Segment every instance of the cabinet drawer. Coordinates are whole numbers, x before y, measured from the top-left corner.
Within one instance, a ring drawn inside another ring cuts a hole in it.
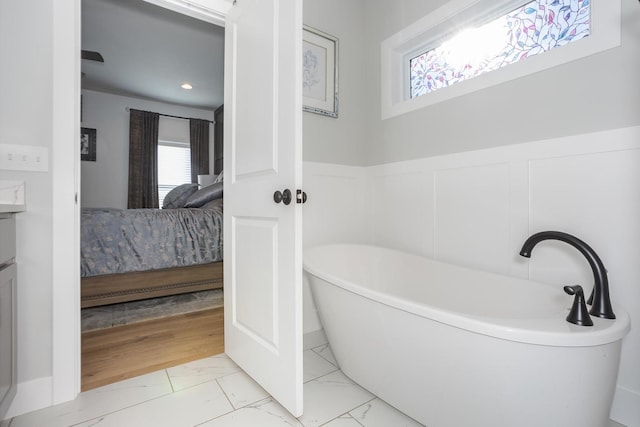
[[[5,216],[0,216],[0,265],[4,264],[13,259],[15,256],[16,249],[15,244],[16,239],[15,228],[15,220],[13,215],[9,215]]]

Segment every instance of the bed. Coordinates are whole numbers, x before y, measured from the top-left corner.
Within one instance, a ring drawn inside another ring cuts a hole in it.
[[[222,182],[198,191],[196,184],[185,184],[166,196],[163,209],[136,209],[84,208],[81,212],[81,304],[82,308],[211,289],[223,288]]]

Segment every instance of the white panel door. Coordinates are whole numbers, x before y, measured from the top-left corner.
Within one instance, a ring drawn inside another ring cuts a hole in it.
[[[228,13],[226,21],[225,70],[225,138],[224,143],[225,199],[224,203],[225,321],[225,352],[296,417],[302,415],[302,238],[301,205],[292,200],[288,205],[274,202],[274,192],[289,189],[293,195],[301,187],[302,173],[301,144],[302,84],[301,80],[302,0],[238,0]]]

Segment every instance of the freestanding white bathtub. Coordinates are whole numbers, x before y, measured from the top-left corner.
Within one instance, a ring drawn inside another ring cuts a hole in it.
[[[576,326],[565,321],[573,298],[564,293],[561,285],[552,286],[460,267],[384,248],[358,245],[330,245],[305,250],[304,265],[323,326],[339,366],[346,375],[391,405],[429,427],[603,427],[607,425],[619,366],[621,340],[630,328],[629,315],[616,306],[616,320],[594,318],[594,327]]]

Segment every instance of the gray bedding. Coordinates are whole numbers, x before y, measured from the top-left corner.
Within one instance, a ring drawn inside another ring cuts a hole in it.
[[[81,209],[81,276],[86,277],[107,274],[157,269],[202,264],[222,260],[223,252],[222,226],[223,214],[221,205],[210,208],[180,209],[132,209],[128,210],[108,209]]]

